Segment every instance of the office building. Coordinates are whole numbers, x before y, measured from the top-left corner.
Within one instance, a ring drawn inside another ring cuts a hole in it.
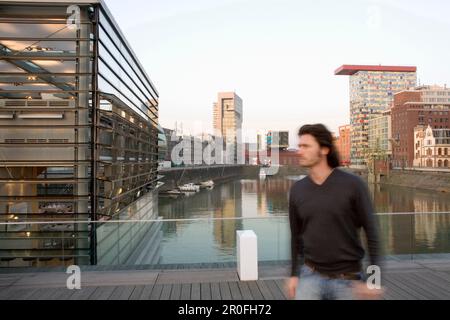
[[[222,136],[224,140],[224,142],[232,148],[229,152],[234,152],[234,157],[231,153],[227,155],[231,158],[225,162],[236,162],[238,159],[238,154],[243,151],[242,142],[242,132],[241,134],[243,117],[243,100],[234,92],[220,92],[218,95],[217,102],[214,103],[213,112],[213,124],[214,134]],[[234,149],[232,147],[234,143]]]
[[[31,222],[27,226],[0,226],[0,266],[40,266],[98,264],[130,264],[134,246],[146,238],[149,224],[104,224],[107,220],[152,219],[157,215],[158,117],[158,92],[128,43],[103,1],[1,1],[0,14],[0,158],[0,215],[2,222]],[[52,221],[68,221],[68,224],[52,224]],[[87,221],[90,223],[74,223],[74,221]],[[49,224],[30,224],[37,221]]]

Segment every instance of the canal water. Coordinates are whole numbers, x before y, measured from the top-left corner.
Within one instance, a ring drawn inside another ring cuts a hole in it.
[[[163,222],[160,263],[205,263],[228,262],[236,260],[236,230],[254,229],[258,237],[258,261],[280,261],[289,260],[289,240],[288,207],[287,198],[291,184],[304,177],[300,176],[288,176],[286,177],[270,177],[266,179],[236,180],[217,185],[212,190],[204,190],[190,196],[176,199],[159,198],[159,215],[165,219],[200,219],[196,221]],[[410,188],[382,185],[369,185],[378,221],[384,254],[408,255],[436,253],[450,253],[450,198],[448,194]],[[230,220],[215,220],[218,218],[225,218]]]

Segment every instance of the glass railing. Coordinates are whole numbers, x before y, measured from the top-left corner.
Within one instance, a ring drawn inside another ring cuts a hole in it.
[[[47,222],[20,222],[0,223],[0,264],[1,268],[31,267],[44,268],[74,265],[123,266],[131,268],[142,266],[161,268],[186,268],[190,266],[213,267],[233,266],[236,262],[236,230],[253,230],[258,238],[258,261],[262,264],[281,263],[290,263],[290,233],[288,216],[271,216],[271,217],[235,218],[164,219],[129,221],[85,222],[75,221]],[[422,259],[432,257],[450,257],[450,213],[377,213],[383,256],[399,259]]]

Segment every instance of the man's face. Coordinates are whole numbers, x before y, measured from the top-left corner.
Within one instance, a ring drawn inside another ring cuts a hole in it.
[[[299,136],[299,142],[298,146],[299,148],[298,152],[300,160],[300,166],[310,168],[314,166],[320,162],[325,158],[325,160],[328,152],[326,148],[321,148],[319,144],[313,136],[308,134]]]

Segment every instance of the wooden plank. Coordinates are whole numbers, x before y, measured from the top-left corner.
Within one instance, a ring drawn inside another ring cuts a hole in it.
[[[256,300],[263,300],[264,298],[260,291],[258,286],[256,282],[254,281],[249,281],[248,284],[250,291],[255,301]]]
[[[118,286],[109,298],[109,300],[128,300],[132,293],[134,289],[134,286]]]
[[[275,282],[278,288],[279,288],[283,295],[285,299],[285,300],[289,300],[288,293],[287,294],[285,286],[286,280],[284,279],[277,279],[279,280],[275,280]]]
[[[149,299],[152,300],[159,300],[162,293],[163,285],[152,285],[151,291],[149,295]],[[147,290],[150,286],[146,286],[140,299],[143,300],[141,299],[145,298],[145,294]]]
[[[180,299],[183,300],[190,300],[191,298],[191,284],[182,284],[181,289],[181,294]]]
[[[418,300],[413,296],[409,295],[408,292],[405,296],[405,292],[401,289],[400,289],[393,284],[392,284],[388,281],[386,281],[382,280],[382,287],[384,288],[385,292],[385,296],[390,300]]]
[[[400,279],[403,283],[414,291],[419,292],[427,299],[437,299],[441,296],[436,291],[436,289],[430,289],[425,281],[418,281],[417,278],[413,277],[409,274],[401,274],[403,275],[399,275],[399,281]]]
[[[36,300],[45,299],[45,296],[50,293],[54,291],[53,290],[48,288],[40,288],[36,290],[27,300]]]
[[[115,289],[117,287],[113,286],[104,286],[100,287],[96,287],[96,289],[90,297],[90,300],[107,300],[111,295]]]
[[[135,287],[129,299],[130,300],[139,300],[145,287],[145,285],[139,285]],[[147,297],[148,299],[148,296]]]
[[[16,290],[12,288],[4,287],[0,287],[0,300],[5,300],[9,299],[9,298],[17,289]]]
[[[434,277],[432,273],[414,273],[413,276],[421,280],[421,281],[425,281],[429,283],[434,288],[436,288],[442,292],[446,295],[450,295],[450,285],[445,284],[445,282],[441,281],[441,280]]]
[[[200,286],[201,296],[201,300],[211,300],[211,287],[209,283],[201,283]]]
[[[229,285],[230,290],[231,294],[232,300],[242,300],[243,298],[238,285],[238,282],[230,282]]]
[[[70,290],[66,288],[58,288],[57,290],[53,292],[51,296],[49,296],[49,300],[69,300],[71,296],[75,293],[75,290]],[[82,290],[84,289],[83,287]]]
[[[71,290],[65,289],[68,291],[73,291],[73,293],[71,294],[69,299],[72,300],[88,300],[91,295],[95,292],[96,288],[97,287],[85,287],[80,290]]]
[[[212,300],[221,300],[221,297],[219,285],[218,283],[212,283],[210,284],[211,288],[211,296]]]
[[[223,282],[219,283],[220,293],[223,301],[224,300],[232,300],[231,291],[230,293],[229,283],[227,282]]]
[[[170,298],[171,291],[172,289],[172,285],[168,284],[164,285],[163,286],[163,287],[160,298],[158,299],[163,300],[169,300]]]
[[[156,289],[155,291],[155,285],[151,284],[149,285],[144,285],[144,289],[143,287],[141,294],[140,294],[137,299],[140,300],[152,300],[152,293],[155,297],[157,294],[158,296],[156,299],[156,300],[160,298],[159,297],[160,293],[161,295],[162,285],[160,286],[161,290],[159,291],[159,295],[158,294],[158,290]]]
[[[413,295],[417,297],[417,299],[424,300],[429,300],[430,298],[429,293],[420,288],[418,288],[403,274],[396,274],[395,279],[397,281],[397,285],[400,286],[404,286],[402,287]]]
[[[193,283],[191,287],[191,297],[189,297],[193,300],[200,300],[201,298],[201,294],[200,283]]]
[[[283,294],[280,290],[276,284],[274,280],[266,280],[265,283],[275,300],[285,300],[285,298]]]
[[[19,289],[12,287],[10,288],[0,290],[0,300],[25,300],[34,293],[37,289],[27,288],[23,288]]]
[[[181,284],[176,284],[172,285],[171,295],[170,296],[170,300],[180,300],[181,294]]]
[[[450,286],[446,286],[439,283],[434,282],[434,279],[429,278],[425,275],[419,275],[419,273],[410,274],[410,276],[422,286],[426,288],[431,293],[436,295],[438,297],[435,299],[446,299],[446,300],[450,299]]]
[[[408,288],[404,286],[401,282],[390,276],[385,274],[383,280],[382,280],[388,288],[395,291],[401,295],[405,299],[409,299],[416,300],[421,299],[421,296],[413,292]]]
[[[400,299],[399,298],[398,299],[396,295],[392,294],[392,291],[388,290],[385,289],[384,294],[383,292],[382,300],[384,300],[404,300],[400,298]]]
[[[267,286],[265,282],[265,281],[260,280],[256,281],[256,282],[265,300],[273,300],[274,298]]]
[[[253,297],[251,293],[247,283],[242,281],[237,283],[241,293],[244,300],[253,300]]]
[[[433,271],[433,276],[434,276],[450,286],[450,275],[445,274],[447,273],[437,271]]]

